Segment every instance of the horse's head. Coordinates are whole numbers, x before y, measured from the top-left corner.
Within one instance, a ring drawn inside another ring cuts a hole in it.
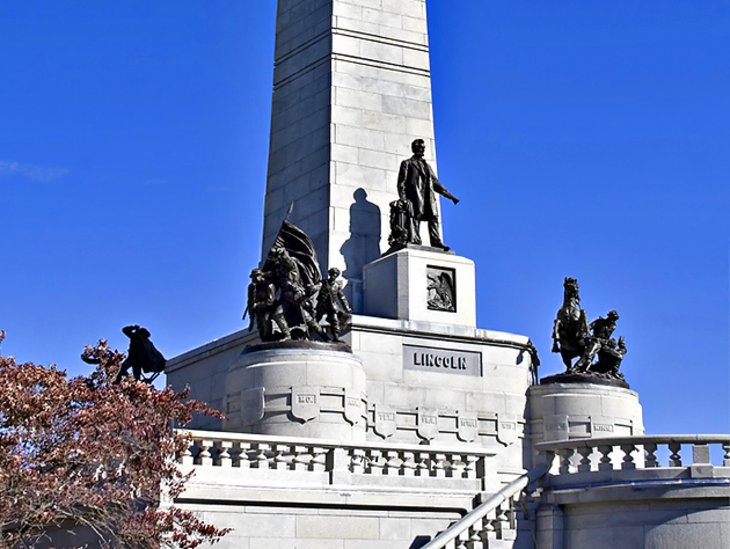
[[[569,277],[565,277],[563,287],[564,285],[564,294],[566,298],[578,298],[578,284],[577,279]]]

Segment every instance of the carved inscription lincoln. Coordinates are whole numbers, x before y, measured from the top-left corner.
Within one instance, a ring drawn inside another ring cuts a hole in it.
[[[411,345],[403,345],[404,369],[467,375],[481,376],[481,354],[477,352],[435,348]]]

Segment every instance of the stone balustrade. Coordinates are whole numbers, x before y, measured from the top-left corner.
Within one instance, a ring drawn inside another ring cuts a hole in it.
[[[730,510],[730,435],[667,435],[611,437],[543,442],[534,446],[549,471],[541,483],[536,502],[535,538],[538,547],[549,549],[568,547],[614,548],[617,544],[629,547],[681,547],[724,548]]]
[[[554,461],[554,457],[558,456],[558,464],[553,464],[552,475],[567,475],[581,473],[610,472],[617,470],[627,472],[641,470],[675,469],[668,474],[677,474],[677,468],[692,468],[696,475],[715,467],[730,468],[730,435],[656,435],[644,436],[594,438],[540,443],[535,446],[549,464]],[[637,454],[642,457],[637,460]]]
[[[218,479],[222,482],[229,482],[235,477],[239,483],[250,484],[286,485],[289,480],[299,485],[338,485],[441,489],[474,493],[484,490],[487,483],[485,460],[494,455],[493,451],[477,448],[360,442],[346,442],[322,439],[205,431],[183,431],[191,437],[191,446],[176,458],[180,465],[194,469],[198,478],[204,475],[207,482]]]

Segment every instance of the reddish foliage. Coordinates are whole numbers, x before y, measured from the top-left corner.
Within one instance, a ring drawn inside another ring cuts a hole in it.
[[[121,353],[111,352],[103,339],[96,347],[87,347],[84,352],[87,357],[100,360],[91,376],[68,379],[64,371],[29,363],[17,364],[13,359],[0,356],[0,545],[32,547],[53,530],[73,525],[91,528],[104,547],[195,547],[203,542],[214,542],[227,532],[207,524],[190,512],[170,506],[169,502],[183,491],[188,476],[180,473],[172,457],[189,446],[189,440],[171,429],[172,425],[186,425],[194,412],[220,416],[201,402],[186,400],[187,394],[157,389],[128,377],[118,384],[112,383],[123,357]]]

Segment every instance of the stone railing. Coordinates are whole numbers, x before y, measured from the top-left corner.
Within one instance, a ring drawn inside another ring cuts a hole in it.
[[[455,482],[455,487],[477,491],[484,489],[485,459],[494,455],[493,451],[471,448],[425,446],[387,443],[349,442],[321,439],[204,431],[185,431],[191,438],[191,447],[176,458],[180,465],[193,468],[199,473],[217,474],[223,481],[230,473],[248,471],[251,479],[267,479],[280,483],[289,473],[298,473],[297,479],[319,484],[367,484],[377,478],[380,485],[387,484],[387,479],[392,478],[394,484],[420,486],[426,484],[433,486],[440,484],[437,479],[445,479],[442,483],[444,488]]]
[[[546,474],[547,466],[542,463],[529,472],[521,475],[439,534],[432,540],[421,547],[421,549],[485,549],[495,546],[495,542],[502,542],[510,545],[516,539],[517,531],[517,509],[524,490],[531,484]]]
[[[722,467],[730,467],[730,435],[656,435],[644,436],[593,438],[541,443],[536,445],[536,449],[541,453],[549,465],[558,456],[558,463],[553,465],[552,474],[563,475],[585,473],[666,469],[693,468],[701,474],[701,468]]]

